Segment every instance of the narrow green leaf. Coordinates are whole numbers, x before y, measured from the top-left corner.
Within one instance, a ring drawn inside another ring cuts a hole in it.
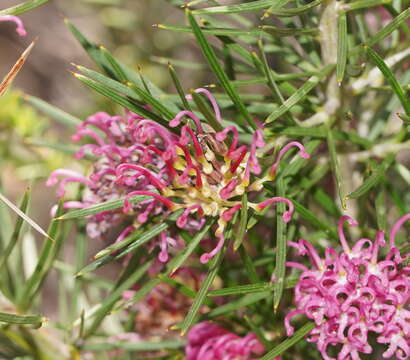
[[[347,195],[345,200],[356,199],[362,196],[379,183],[385,175],[386,171],[392,164],[395,159],[395,154],[389,154],[383,161],[363,183],[360,187],[348,195]]]
[[[116,69],[116,65],[113,66],[112,62],[107,55],[108,50],[91,42],[67,19],[64,20],[68,28],[87,53],[99,67],[103,69],[106,74],[114,79],[121,81],[121,79],[118,75],[118,69]],[[143,87],[144,85],[141,80],[142,75],[137,73],[132,69],[115,59],[115,63],[121,68],[121,75],[125,75],[127,81],[134,83],[139,87]],[[147,85],[150,93],[157,99],[164,93],[146,77],[143,77],[144,81]],[[162,101],[171,111],[176,112],[178,111],[178,107],[173,102]],[[109,55],[114,59],[111,54]]]
[[[42,5],[46,4],[49,0],[30,0],[25,2],[3,10],[0,10],[0,16],[10,15],[14,15],[14,16],[22,14],[33,9]]]
[[[97,351],[108,351],[117,350],[139,352],[147,352],[160,351],[170,349],[177,349],[181,348],[185,345],[186,341],[185,339],[177,339],[173,340],[154,341],[150,342],[146,341],[130,342],[125,341],[117,342],[86,343],[82,348],[83,350],[88,351],[96,352]]]
[[[185,334],[193,324],[198,313],[205,300],[210,287],[212,284],[217,274],[226,250],[226,242],[224,248],[220,250],[218,254],[210,261],[210,268],[205,279],[203,280],[200,288],[181,326],[181,335]]]
[[[201,27],[201,31],[205,34],[220,36],[261,36],[261,29],[258,28],[254,29],[245,29],[221,28]],[[173,31],[176,32],[193,33],[193,28],[186,26],[179,26],[163,24],[156,24],[155,27],[156,28],[163,30]]]
[[[379,55],[369,46],[365,46],[365,50],[372,61],[379,69],[385,77],[400,101],[407,116],[410,116],[410,101],[403,89],[395,77],[390,69]]]
[[[168,122],[140,105],[138,105],[134,102],[127,99],[97,82],[92,80],[85,76],[80,74],[74,74],[74,76],[86,85],[99,93],[104,96],[107,97],[118,104],[146,118],[151,119],[167,127]]]
[[[272,0],[256,0],[258,1],[253,1],[241,4],[238,4],[222,6],[211,7],[194,10],[191,12],[195,15],[204,14],[223,14],[234,13],[249,12],[253,12],[261,10],[272,6]]]
[[[87,77],[101,84],[116,92],[120,93],[127,96],[134,100],[139,101],[145,104],[148,104],[161,115],[170,120],[174,118],[175,114],[171,111],[158,100],[154,98],[151,94],[144,90],[143,90],[131,82],[127,82],[125,85],[115,80],[113,80],[95,71],[86,68],[82,66],[77,66],[77,69],[83,73]]]
[[[295,8],[287,8],[273,7],[269,8],[267,12],[265,12],[264,17],[270,16],[285,17],[291,17],[300,15],[321,4],[323,0],[316,0],[305,5],[299,6]],[[283,0],[282,3],[284,3]]]
[[[18,301],[17,301],[19,308],[23,310],[27,309],[34,299],[34,297],[42,283],[52,266],[64,237],[62,233],[61,223],[54,218],[49,227],[48,234],[37,263],[33,273],[25,284],[18,297]],[[56,217],[60,216],[63,210],[63,204],[61,200],[56,213]]]
[[[176,114],[171,111],[158,100],[153,97],[152,95],[136,86],[136,85],[128,81],[127,85],[140,97],[143,102],[152,106],[158,113],[166,118],[166,119],[171,120],[175,117]]]
[[[73,127],[83,122],[78,118],[69,114],[62,110],[36,97],[28,95],[26,95],[23,97],[25,101],[53,119],[65,125],[71,126]]]
[[[208,297],[229,296],[236,295],[240,295],[252,293],[272,291],[274,290],[274,283],[270,282],[263,283],[256,283],[244,285],[239,285],[227,288],[218,289],[216,290],[212,290],[208,293]],[[293,288],[298,280],[299,279],[286,279],[285,284],[285,289]]]
[[[388,36],[399,27],[408,19],[410,18],[410,7],[402,12],[397,16],[389,23],[382,27],[382,29],[380,30],[369,39],[367,41],[365,45],[370,47],[381,42],[384,38]],[[349,55],[353,55],[358,53],[362,51],[362,45],[359,45],[349,51]]]
[[[202,50],[203,54],[208,61],[215,75],[233,102],[238,111],[245,119],[253,129],[257,129],[256,123],[250,115],[245,105],[242,101],[237,92],[235,88],[231,83],[228,77],[216,58],[215,52],[209,44],[194,17],[191,12],[192,11],[187,10],[186,12],[191,26],[194,32],[194,34]]]
[[[284,202],[276,205],[276,256],[274,275],[275,279],[274,286],[274,297],[273,304],[275,313],[278,308],[283,294],[285,277],[286,267],[287,242],[286,229],[286,224],[283,220],[282,216],[286,209]],[[286,186],[282,177],[277,180],[277,196],[284,197],[286,196]]]
[[[326,76],[327,76],[334,67],[334,65],[327,65],[319,74],[311,76],[299,89],[280,106],[271,113],[265,121],[267,123],[271,123],[277,119],[292,108],[296,104],[305,98],[310,91],[319,84],[320,81]]]
[[[235,311],[239,309],[243,309],[250,305],[272,296],[272,291],[264,291],[266,292],[261,292],[248,294],[236,300],[231,301],[214,309],[213,309],[204,315],[203,314],[203,318],[207,319],[219,316]]]
[[[248,215],[247,195],[245,192],[242,197],[242,206],[240,212],[240,216],[239,227],[238,232],[235,238],[233,247],[234,251],[236,251],[242,243],[243,240],[246,232],[247,227]]]
[[[306,35],[314,35],[318,34],[319,30],[315,28],[305,28],[307,29],[301,28],[303,29],[297,28],[282,28],[274,26],[263,25],[259,28],[263,31],[274,36],[285,37],[289,36]]]
[[[74,210],[67,213],[58,218],[57,220],[68,220],[82,218],[92,215],[107,211],[115,210],[124,207],[124,199],[119,199],[117,200],[113,200],[100,203],[86,208]],[[135,204],[149,199],[152,197],[146,196],[137,195],[130,198],[129,201],[130,203]]]
[[[168,276],[177,270],[186,260],[192,253],[201,241],[205,236],[214,222],[214,219],[208,219],[207,223],[204,226],[199,233],[197,233],[194,237],[181,252],[177,255],[167,264],[166,269],[159,274],[163,276]],[[138,302],[142,299],[156,286],[162,281],[158,277],[150,280],[136,292],[136,294],[130,299],[117,306],[115,310],[119,311],[133,304]]]
[[[191,107],[187,99],[186,100],[186,95],[183,89],[180,81],[176,71],[171,63],[168,63],[168,69],[172,80],[183,105],[184,109],[189,110],[191,110]]]
[[[86,330],[84,334],[84,338],[90,337],[98,328],[106,316],[112,309],[117,301],[121,298],[124,291],[127,290],[137,283],[138,279],[139,281],[152,264],[152,260],[146,262],[142,265],[126,279],[126,280],[119,284],[114,286],[114,287],[107,297],[104,299],[99,308],[95,313],[95,317],[93,322],[90,327]]]
[[[338,239],[337,233],[335,229],[326,222],[323,221],[316,217],[314,213],[296,201],[292,199],[292,203],[293,203],[295,207],[295,211],[297,212],[304,218],[317,228],[322,230],[329,236],[333,239]]]
[[[273,75],[274,75],[269,66],[262,41],[263,40],[259,40],[258,45],[260,52],[262,55],[262,61],[258,58],[256,53],[252,52],[252,56],[254,60],[255,66],[259,69],[261,73],[267,77],[268,81],[268,85],[276,102],[280,105],[284,104],[285,100],[278,85],[277,85]],[[293,123],[295,122],[290,113],[286,111],[285,117],[289,122]]]
[[[20,217],[25,221],[34,229],[39,233],[47,238],[49,238],[49,234],[46,232],[33,220],[22,211],[3,195],[0,192],[0,200],[4,203]],[[50,239],[52,241],[53,241],[51,237]]]
[[[124,82],[128,81],[128,79],[120,64],[117,61],[112,55],[105,47],[101,46],[100,49],[103,54],[112,67],[119,81]]]
[[[199,94],[194,91],[189,92],[191,93],[192,98],[196,105],[198,109],[207,121],[215,131],[222,131],[223,127],[221,123],[217,120],[214,113],[213,112],[203,99],[200,94]]]
[[[13,233],[9,242],[5,248],[0,255],[0,271],[2,270],[19,239],[23,223],[23,218],[17,217]],[[27,190],[24,195],[19,208],[23,213],[26,213],[28,208],[30,197],[30,190]]]
[[[343,10],[346,11],[351,11],[368,8],[376,6],[383,5],[390,2],[392,0],[357,0],[359,1],[354,1],[343,5]]]
[[[41,316],[31,315],[20,315],[8,313],[0,312],[0,322],[9,323],[7,324],[29,325],[33,325],[37,328],[42,327],[43,323],[47,321],[47,319]]]
[[[375,204],[376,211],[377,227],[379,230],[386,231],[387,225],[386,213],[387,213],[385,189],[383,185],[380,185],[381,189],[377,193]]]
[[[256,270],[255,265],[252,260],[250,256],[244,247],[242,243],[238,249],[239,254],[240,256],[246,272],[250,281],[254,283],[260,282],[260,280]]]
[[[337,190],[342,207],[346,210],[346,201],[343,190],[343,179],[340,168],[339,160],[337,155],[336,146],[332,131],[329,128],[327,136],[327,142],[332,170],[334,174]]]
[[[347,35],[348,37],[347,28],[347,18],[345,12],[340,12],[338,22],[339,22],[338,27],[338,52],[337,56],[336,77],[337,81],[340,85],[343,80],[345,72],[347,60],[347,52],[348,48]]]
[[[300,341],[314,329],[316,325],[312,322],[309,322],[303,326],[303,327],[296,331],[292,337],[288,338],[280,344],[274,348],[262,357],[261,360],[273,360],[282,354],[288,349],[296,344]]]
[[[146,231],[141,234],[140,233],[134,234],[131,236],[127,237],[122,241],[118,243],[111,245],[107,248],[99,252],[99,256],[97,259],[86,266],[77,273],[76,276],[82,276],[87,273],[91,272],[108,263],[121,258],[130,252],[135,250],[150,240],[164,231],[168,229],[169,225],[166,221],[152,226]],[[175,212],[169,216],[167,220],[171,220],[175,221],[181,213],[179,212]],[[117,251],[124,248],[125,249],[118,253],[113,253],[113,251]]]

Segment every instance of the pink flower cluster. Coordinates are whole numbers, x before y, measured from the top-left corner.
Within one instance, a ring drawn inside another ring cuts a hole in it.
[[[297,147],[302,158],[310,157],[299,142],[290,142],[279,153],[277,159],[265,176],[258,178],[262,171],[258,161],[257,150],[265,146],[261,130],[256,131],[249,146],[239,144],[239,134],[236,126],[227,126],[223,131],[217,132],[210,128],[205,129],[197,115],[190,111],[183,110],[170,123],[171,130],[152,120],[145,119],[129,112],[126,118],[99,113],[91,117],[78,127],[78,131],[73,140],[78,141],[85,137],[93,139],[95,143],[83,145],[77,155],[78,159],[89,153],[97,157],[92,174],[88,177],[68,170],[60,169],[51,174],[47,185],[56,185],[60,176],[66,177],[60,182],[58,193],[60,197],[64,196],[66,182],[81,182],[87,187],[88,193],[81,202],[68,202],[65,207],[84,207],[95,203],[124,197],[124,212],[136,215],[136,224],[125,230],[127,234],[154,215],[165,214],[178,210],[184,210],[176,223],[177,227],[189,230],[199,230],[208,216],[218,218],[215,234],[218,241],[213,250],[201,256],[201,262],[206,263],[219,252],[224,243],[224,229],[241,207],[241,195],[246,192],[256,192],[261,190],[264,182],[271,181],[274,177],[281,158],[290,148]],[[97,216],[89,225],[89,233],[96,235],[105,231],[123,217],[117,212],[106,212]],[[288,207],[282,218],[287,222],[291,219],[294,207],[290,200],[280,197],[274,197],[258,203],[248,202],[248,206],[257,211],[277,202],[285,202]],[[167,247],[176,241],[165,233],[160,236],[160,251],[159,259],[164,263],[168,258]],[[222,123],[220,110],[215,99],[209,91],[201,88],[195,91],[206,96],[213,107],[216,119]],[[150,198],[134,205],[131,200],[137,196],[145,196]]]
[[[319,350],[325,360],[335,359],[328,354],[328,347],[340,344],[341,348],[337,355],[337,360],[360,359],[360,353],[369,354],[373,351],[368,339],[369,333],[374,333],[378,343],[389,345],[383,355],[384,359],[395,357],[401,360],[410,359],[410,313],[409,309],[410,291],[410,266],[404,262],[410,255],[401,255],[395,244],[396,233],[406,220],[410,219],[410,213],[400,219],[392,228],[387,254],[379,260],[379,251],[385,247],[384,232],[378,231],[374,241],[364,238],[359,240],[350,249],[343,231],[345,221],[351,226],[357,226],[356,222],[348,216],[342,216],[337,227],[343,252],[338,253],[332,248],[326,248],[324,259],[320,258],[314,247],[307,241],[302,239],[296,243],[292,242],[288,244],[298,250],[300,255],[308,255],[313,267],[309,269],[300,263],[288,262],[286,265],[304,270],[295,289],[295,301],[297,309],[286,316],[285,321],[288,337],[294,332],[289,320],[300,313],[315,321],[316,327],[308,336],[308,341],[316,343]]]
[[[17,27],[16,28],[16,32],[21,36],[26,36],[27,34],[22,21],[18,17],[9,15],[2,15],[4,16],[0,16],[0,22],[3,21],[11,21],[15,23]]]
[[[210,322],[203,322],[192,327],[188,334],[187,344],[185,352],[186,354],[186,360],[248,360],[255,359],[265,351],[264,346],[260,343],[255,334],[249,334],[244,337],[239,336],[217,325]]]

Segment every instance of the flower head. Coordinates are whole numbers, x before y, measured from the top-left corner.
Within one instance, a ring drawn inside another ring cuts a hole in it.
[[[351,226],[357,226],[356,222],[348,216],[343,216],[339,221],[338,229],[342,250],[339,254],[334,248],[326,248],[323,260],[308,241],[301,239],[298,243],[290,242],[290,246],[296,248],[300,255],[309,255],[313,268],[308,268],[301,264],[291,262],[287,265],[304,270],[295,289],[295,301],[297,309],[286,316],[285,325],[289,336],[294,333],[289,320],[300,313],[315,321],[316,327],[308,336],[308,341],[315,342],[325,360],[335,359],[328,355],[328,347],[340,344],[342,348],[338,355],[337,360],[360,359],[360,353],[371,354],[372,350],[368,340],[368,333],[375,333],[379,344],[388,344],[388,348],[383,354],[384,358],[408,359],[410,355],[410,313],[409,309],[410,289],[410,266],[403,262],[410,254],[402,256],[395,246],[395,236],[401,225],[410,218],[410,213],[399,220],[392,228],[387,254],[383,259],[379,259],[379,250],[386,246],[383,232],[379,230],[374,241],[365,238],[358,240],[351,249],[343,232],[343,226],[346,222]]]
[[[218,218],[215,234],[217,241],[215,248],[201,256],[201,262],[206,263],[221,250],[224,244],[224,231],[226,226],[241,208],[241,194],[260,191],[264,182],[271,181],[274,177],[281,159],[286,151],[294,147],[298,148],[300,156],[309,158],[302,145],[297,142],[291,142],[280,151],[277,159],[268,173],[261,177],[257,177],[262,171],[258,159],[258,149],[265,147],[261,129],[254,132],[251,145],[240,145],[238,129],[234,126],[229,126],[217,133],[207,125],[207,132],[197,115],[190,111],[184,110],[177,114],[170,124],[171,130],[152,120],[145,119],[129,112],[126,118],[99,113],[91,117],[78,127],[77,134],[72,137],[75,142],[84,137],[93,139],[95,143],[83,145],[77,155],[78,159],[89,152],[97,158],[92,175],[88,179],[70,174],[60,183],[59,192],[60,196],[64,194],[65,183],[72,181],[85,183],[91,193],[88,197],[84,198],[83,205],[125,197],[123,213],[136,215],[137,223],[145,223],[150,215],[166,214],[176,210],[184,210],[176,223],[178,227],[189,230],[197,230],[201,228],[207,216]],[[274,197],[258,203],[248,202],[248,206],[256,211],[261,211],[266,207],[279,202],[287,203],[288,209],[283,215],[283,220],[288,222],[293,212],[293,204],[287,198]],[[216,100],[207,89],[197,89],[196,92],[206,95],[214,108],[216,120],[221,121],[221,114]],[[168,260],[166,236],[162,236],[160,260],[164,261]],[[134,196],[146,196],[151,198],[135,205],[130,202]],[[60,174],[55,172],[51,177],[49,183],[54,183],[53,179]],[[102,215],[112,217],[113,212]]]
[[[211,322],[202,322],[191,328],[188,334],[188,342],[186,348],[186,360],[223,360],[227,359],[244,360],[248,360],[255,359],[264,352],[264,348],[257,338],[255,334],[251,333],[243,337],[241,337]]]

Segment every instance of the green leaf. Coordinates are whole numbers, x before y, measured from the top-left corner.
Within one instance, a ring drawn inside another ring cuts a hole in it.
[[[399,27],[408,19],[410,18],[410,7],[401,13],[397,16],[389,23],[384,26],[374,35],[369,39],[367,41],[365,45],[369,46],[369,47],[377,44],[381,42],[384,38],[388,36]],[[362,45],[359,45],[349,51],[349,55],[353,55],[358,53],[362,51]]]
[[[68,220],[82,218],[92,215],[107,211],[110,211],[122,208],[124,205],[124,198],[121,199],[108,201],[97,204],[86,208],[73,210],[61,216],[56,220]],[[137,195],[130,198],[129,201],[130,203],[135,204],[152,198],[148,196]]]
[[[152,226],[146,231],[141,234],[139,233],[131,235],[120,242],[114,244],[99,252],[97,259],[86,266],[78,272],[76,276],[82,276],[87,273],[95,270],[108,263],[121,258],[130,252],[135,250],[153,238],[169,228],[170,225],[165,220],[174,221],[180,216],[181,212],[180,210],[169,215],[162,223]],[[113,253],[113,251],[117,251],[123,249],[120,253]]]
[[[196,105],[198,109],[207,121],[215,131],[222,131],[223,127],[221,123],[217,120],[215,115],[208,105],[204,100],[201,95],[195,92],[196,91],[190,91],[192,98]]]
[[[53,119],[65,125],[73,127],[77,125],[82,123],[82,120],[76,117],[71,115],[60,109],[36,97],[28,95],[26,95],[23,97],[25,101]]]
[[[389,154],[384,160],[373,172],[363,183],[360,187],[348,195],[346,196],[346,200],[356,199],[362,196],[379,183],[385,175],[386,171],[391,165],[395,159],[395,154]]]
[[[27,309],[33,301],[37,292],[52,266],[54,261],[58,254],[58,252],[64,239],[64,235],[62,231],[62,223],[54,218],[50,224],[47,237],[44,244],[34,271],[30,277],[26,282],[18,297],[18,307],[23,310]],[[56,217],[60,216],[63,210],[63,204],[61,200],[56,213]]]
[[[17,217],[13,233],[9,242],[6,247],[2,252],[0,256],[0,272],[6,264],[9,257],[19,239],[23,223],[23,218]],[[19,209],[24,213],[26,213],[28,208],[30,197],[30,190],[26,190]]]
[[[125,76],[128,81],[134,83],[140,88],[144,87],[144,83],[141,80],[141,75],[150,92],[157,100],[164,93],[148,79],[117,60],[110,54],[108,54],[108,50],[91,42],[67,19],[64,20],[68,28],[87,53],[99,67],[103,69],[106,74],[116,80],[122,81],[121,77]],[[178,107],[172,102],[163,101],[164,105],[174,112],[178,112]],[[120,66],[120,70],[116,68]],[[115,64],[112,63],[114,59]]]
[[[264,15],[264,18],[269,16],[286,17],[291,17],[300,15],[321,4],[323,0],[316,0],[305,5],[299,6],[295,8],[284,8],[278,7],[276,8],[272,6],[268,10]],[[282,3],[286,3],[289,1],[283,2],[285,1],[277,1]]]
[[[256,283],[244,285],[239,285],[227,288],[218,289],[216,290],[212,290],[208,293],[208,297],[229,296],[236,295],[240,295],[252,293],[265,292],[270,291],[271,293],[274,289],[274,283],[270,282],[263,283]],[[298,280],[299,279],[286,279],[285,284],[285,289],[293,288]]]
[[[359,1],[355,1],[348,3],[344,4],[343,9],[345,12],[350,11],[368,8],[376,6],[383,5],[390,2],[392,0],[357,0]]]
[[[340,168],[339,160],[337,155],[336,146],[332,131],[328,129],[327,139],[327,143],[330,157],[330,161],[331,165],[334,175],[337,190],[342,207],[346,210],[346,200],[344,196],[343,189],[343,179]]]
[[[168,122],[162,118],[143,107],[128,99],[120,95],[97,82],[92,80],[87,77],[80,74],[74,74],[76,78],[89,87],[96,91],[102,95],[107,97],[113,101],[127,109],[128,109],[146,118],[151,119],[167,127]]]
[[[238,233],[234,241],[233,247],[234,251],[236,251],[242,243],[243,240],[247,229],[248,213],[247,195],[245,192],[242,197],[242,206],[240,212],[240,217]]]
[[[214,222],[214,219],[208,219],[207,223],[204,226],[193,238],[184,249],[171,260],[167,265],[165,270],[159,274],[163,276],[167,276],[171,274],[177,270],[186,260],[192,253],[201,241],[205,236]],[[116,311],[119,311],[133,304],[138,302],[142,299],[156,286],[162,281],[158,277],[150,280],[136,292],[136,293],[131,299],[124,302],[117,307],[116,306]]]
[[[42,5],[46,4],[49,0],[30,0],[25,2],[3,10],[0,10],[0,16],[10,15],[14,15],[14,16],[23,14],[24,13]]]
[[[179,96],[183,105],[184,109],[189,110],[191,111],[191,107],[187,99],[186,100],[186,95],[183,89],[180,81],[176,71],[172,64],[168,62],[168,69],[172,80]]]
[[[317,228],[322,230],[329,236],[333,239],[337,240],[338,238],[336,230],[326,222],[324,222],[317,217],[314,213],[293,199],[291,200],[295,207],[295,211],[297,212],[304,218]]]
[[[337,81],[340,85],[343,80],[345,72],[347,60],[347,56],[348,44],[347,40],[348,35],[347,30],[347,18],[345,12],[340,12],[338,22],[339,22],[338,27],[338,52],[337,56],[336,77]]]
[[[207,60],[213,72],[233,102],[239,113],[246,119],[249,124],[253,129],[257,129],[256,123],[250,115],[245,105],[242,101],[237,92],[235,88],[231,83],[227,75],[219,63],[217,59],[214,51],[209,44],[194,17],[188,9],[186,12],[191,26],[194,32],[194,34],[202,50],[203,54]]]
[[[282,354],[288,349],[296,344],[300,341],[314,329],[316,325],[312,322],[309,322],[303,326],[303,327],[296,331],[292,337],[288,338],[280,344],[263,356],[260,360],[273,360]]]
[[[49,237],[49,234],[46,232],[33,220],[22,211],[3,195],[0,192],[0,201],[4,203],[13,211],[20,217],[25,221],[34,229],[39,233],[45,237]],[[49,239],[52,240],[52,239],[53,238]]]
[[[286,224],[282,218],[284,211],[285,213],[286,208],[284,203],[280,203],[276,205],[276,257],[274,275],[275,279],[274,286],[274,300],[273,304],[275,313],[279,306],[282,295],[283,294],[285,277],[286,267],[287,240],[286,231]],[[286,186],[282,177],[277,180],[277,196],[284,197],[286,196]]]
[[[41,316],[33,315],[20,315],[8,313],[0,312],[0,322],[8,323],[9,324],[28,325],[32,325],[37,328],[40,328],[47,319]]]
[[[306,35],[314,35],[318,34],[319,30],[315,28],[301,28],[303,29],[297,28],[282,28],[274,26],[263,25],[259,28],[265,32],[274,36],[285,37],[289,36]]]
[[[403,89],[395,77],[390,69],[379,55],[369,46],[364,46],[367,54],[375,65],[376,65],[385,77],[400,101],[407,116],[410,116],[410,101]]]
[[[181,335],[185,334],[193,324],[198,313],[205,300],[210,287],[212,284],[217,274],[225,253],[226,249],[226,244],[227,240],[225,240],[225,245],[210,262],[210,268],[205,279],[203,280],[200,288],[181,326]]]
[[[195,15],[204,14],[225,14],[232,13],[251,12],[258,11],[272,6],[272,0],[259,0],[257,1],[253,1],[241,4],[228,5],[224,6],[220,6],[205,8],[194,10],[191,12]]]
[[[250,305],[272,296],[272,291],[264,291],[266,292],[261,292],[248,294],[236,300],[231,301],[214,309],[203,315],[203,318],[207,319],[219,316],[235,311],[239,309],[243,309]]]
[[[152,260],[144,263],[121,283],[115,285],[111,292],[109,294],[102,302],[99,308],[94,315],[95,319],[89,328],[84,332],[84,338],[90,337],[98,328],[104,319],[107,315],[112,309],[117,301],[121,298],[123,293],[137,283],[148,270],[152,264]]]
[[[220,36],[261,36],[261,29],[258,28],[254,29],[244,29],[246,30],[241,29],[221,28],[201,27],[201,31],[205,34]],[[186,26],[176,26],[164,24],[156,24],[155,28],[177,32],[193,33],[193,28]]]
[[[316,75],[311,76],[299,89],[280,106],[271,113],[265,121],[267,123],[271,123],[277,119],[292,108],[296,104],[303,100],[312,89],[317,86],[322,79],[329,74],[334,67],[334,65],[327,65],[321,72]]]
[[[130,342],[125,341],[115,342],[87,343],[82,347],[83,350],[96,352],[97,351],[108,351],[117,350],[139,352],[149,352],[165,350],[170,349],[178,349],[184,346],[187,340],[181,339],[176,339],[174,340],[153,341],[151,342],[146,341]]]

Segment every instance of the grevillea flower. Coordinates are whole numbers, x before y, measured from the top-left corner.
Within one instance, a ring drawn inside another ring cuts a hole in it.
[[[23,23],[19,17],[8,15],[3,15],[5,16],[0,16],[0,22],[3,21],[11,21],[15,23],[17,27],[16,28],[16,32],[21,36],[26,36],[27,34],[27,33],[24,27]]]
[[[296,315],[303,314],[314,321],[317,327],[308,335],[308,341],[316,343],[324,359],[329,360],[333,359],[328,353],[328,346],[342,345],[337,357],[338,360],[353,359],[360,359],[360,353],[370,354],[373,350],[368,339],[369,333],[374,333],[378,343],[389,345],[383,354],[384,358],[396,358],[402,360],[410,358],[410,313],[409,309],[410,291],[410,267],[405,261],[410,254],[401,255],[395,244],[395,235],[400,228],[410,217],[408,213],[393,226],[388,247],[384,239],[384,232],[378,231],[374,241],[365,238],[358,240],[351,249],[343,232],[343,226],[346,221],[351,226],[359,225],[348,216],[342,216],[337,227],[342,248],[339,254],[334,248],[327,248],[323,260],[309,242],[302,239],[295,243],[290,241],[289,245],[297,249],[300,255],[308,255],[312,265],[311,269],[301,264],[290,262],[286,265],[304,270],[295,289],[295,301],[297,309],[286,316],[285,321],[288,337],[294,332],[289,320]],[[388,254],[379,260],[379,251],[387,246]]]
[[[279,153],[277,159],[265,176],[257,177],[262,171],[258,161],[257,150],[265,146],[261,129],[256,130],[249,146],[239,144],[239,134],[236,126],[229,126],[217,133],[207,125],[207,131],[194,112],[183,110],[170,123],[170,130],[154,121],[129,113],[126,119],[118,116],[111,117],[104,113],[99,113],[91,117],[78,127],[78,131],[73,140],[77,141],[86,136],[93,139],[95,143],[83,145],[77,155],[80,159],[88,151],[98,158],[91,176],[87,178],[78,174],[70,174],[59,184],[59,196],[64,195],[64,187],[67,182],[80,182],[86,185],[92,194],[81,203],[71,203],[66,206],[79,207],[115,198],[125,197],[123,212],[136,215],[137,223],[145,223],[149,216],[161,214],[165,215],[172,211],[183,210],[176,224],[179,228],[190,230],[201,229],[206,217],[214,217],[218,218],[216,232],[217,244],[213,250],[202,255],[200,259],[202,263],[206,263],[221,250],[224,243],[224,229],[241,207],[241,194],[260,191],[265,183],[274,179],[281,157],[292,147],[298,148],[300,156],[306,158],[310,157],[299,142],[290,142]],[[288,223],[295,207],[288,199],[281,197],[274,197],[258,203],[248,202],[248,206],[256,211],[261,211],[266,207],[279,202],[287,203],[288,209],[283,215],[283,220]],[[160,261],[168,261],[167,247],[172,244],[172,238],[164,233],[160,238]],[[222,121],[219,107],[211,93],[205,89],[197,89],[196,92],[204,94],[209,100],[214,110],[216,119]],[[136,205],[132,204],[131,199],[136,196],[146,196],[151,198]],[[57,176],[64,176],[61,170],[52,174],[48,184],[54,184]],[[112,213],[102,215],[112,216]]]
[[[246,360],[257,359],[265,351],[264,347],[257,338],[255,334],[251,333],[243,337],[241,337],[211,322],[203,322],[192,327],[188,333],[187,345],[185,350],[186,354],[186,360]]]

